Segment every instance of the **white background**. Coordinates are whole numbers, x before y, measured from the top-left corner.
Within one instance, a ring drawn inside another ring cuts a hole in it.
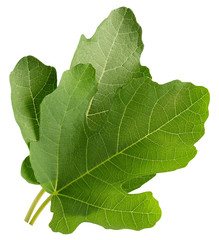
[[[200,0],[141,0],[82,0],[78,1],[68,0],[57,1],[43,0],[34,1],[28,0],[6,0],[0,2],[0,109],[0,136],[1,141],[0,180],[1,187],[0,196],[0,239],[45,239],[49,240],[64,239],[120,239],[181,240],[204,239],[219,240],[219,158],[218,153],[219,143],[218,139],[219,131],[219,73],[219,1],[208,0],[204,1]],[[208,88],[211,94],[210,111],[210,116],[206,124],[206,135],[195,145],[198,149],[198,154],[186,168],[172,172],[160,174],[136,192],[151,191],[158,200],[162,209],[162,218],[153,228],[140,231],[124,230],[106,230],[99,226],[87,223],[81,224],[72,235],[64,235],[52,232],[48,225],[52,216],[48,205],[33,227],[25,223],[23,219],[32,200],[41,188],[26,183],[20,176],[20,165],[28,151],[13,116],[10,97],[9,74],[13,69],[18,60],[25,55],[33,55],[46,64],[56,67],[59,79],[63,71],[68,69],[80,36],[83,32],[88,38],[92,36],[96,28],[103,19],[107,17],[110,11],[121,6],[130,7],[134,12],[143,30],[143,40],[145,48],[141,58],[141,63],[149,67],[154,81],[164,83],[176,79],[184,81],[190,81],[197,85],[202,85]]]

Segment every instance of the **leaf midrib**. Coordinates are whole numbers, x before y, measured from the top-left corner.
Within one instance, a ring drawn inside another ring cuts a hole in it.
[[[160,213],[155,214],[157,213],[152,213],[153,207],[151,211],[152,212],[147,212],[135,211],[135,209],[139,207],[144,201],[150,201],[147,199],[145,199],[138,204],[140,205],[136,206],[133,210],[123,210],[112,208],[105,208],[82,200],[74,197],[63,194],[58,194],[58,196],[60,196],[72,199],[79,202],[90,206],[93,207],[106,211],[111,211],[123,213],[123,212],[126,213],[132,213],[145,215],[154,214],[156,215]],[[126,198],[121,199],[123,200]]]
[[[28,58],[26,58],[27,64],[28,77],[28,81],[29,87],[28,86],[30,94],[34,110],[35,118],[35,119],[37,123],[38,127],[40,126],[39,121],[37,114],[35,102],[35,100],[33,96],[33,94],[31,88],[30,72],[30,71]]]
[[[110,48],[108,55],[107,55],[105,63],[100,77],[98,81],[99,84],[100,82],[101,81],[103,76],[105,72],[106,67],[110,56],[116,40],[119,34],[120,29],[124,20],[124,18],[127,12],[127,8],[126,11],[125,11],[122,19],[119,25],[118,30],[116,33]]]
[[[176,118],[181,115],[185,112],[187,111],[198,102],[207,95],[207,91],[204,95],[193,103],[187,108],[178,114],[176,115],[171,119],[162,125],[158,128],[151,132],[146,135],[133,143],[130,145],[126,147],[119,152],[116,153],[110,157],[99,164],[95,166],[77,178],[73,180],[69,183],[64,186],[58,190],[57,191],[56,193],[58,194],[59,192],[63,190],[69,186],[73,183],[77,181],[85,176],[97,168],[114,158],[135,145],[148,137],[153,134],[157,132],[162,128],[168,124]]]

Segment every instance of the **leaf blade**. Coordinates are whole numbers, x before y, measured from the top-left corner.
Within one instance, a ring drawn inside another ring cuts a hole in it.
[[[100,225],[107,229],[113,229],[117,230],[126,228],[127,229],[142,230],[140,229],[146,228],[153,227],[158,220],[160,219],[161,215],[161,211],[159,206],[157,200],[155,200],[150,192],[143,193],[136,195],[125,195],[114,192],[109,193],[113,202],[104,200],[104,202],[95,201],[93,204],[89,201],[84,201],[80,199],[70,197],[69,195],[60,194],[54,198],[59,198],[59,203],[61,207],[53,205],[52,211],[54,211],[54,215],[50,225],[53,231],[57,232],[58,231],[65,234],[68,234],[72,232],[83,222],[89,222]],[[68,209],[67,206],[74,206],[74,210],[73,208]],[[61,211],[62,215],[58,216]],[[112,198],[111,194],[114,196]],[[63,223],[62,225],[60,219]],[[56,211],[59,209],[60,211]]]
[[[153,220],[151,225],[149,221],[144,220],[142,224],[138,217],[130,223],[130,219],[133,218],[132,214],[125,217],[127,224],[124,224],[119,212],[129,212],[135,214],[132,209],[139,208],[134,204],[138,204],[139,194],[133,195],[129,195],[122,189],[122,185],[133,178],[140,177],[147,175],[153,175],[160,172],[171,171],[186,166],[191,159],[196,155],[196,148],[192,145],[203,135],[204,129],[204,123],[208,115],[209,92],[204,88],[195,86],[190,83],[183,83],[179,81],[175,81],[162,85],[153,82],[147,78],[140,78],[140,79],[130,82],[118,91],[109,114],[106,122],[101,129],[95,132],[90,131],[83,123],[80,127],[82,130],[80,137],[84,139],[79,149],[77,143],[77,156],[75,156],[76,151],[69,151],[67,155],[60,155],[60,160],[68,159],[68,164],[73,165],[79,158],[82,166],[79,172],[70,170],[71,178],[65,169],[64,181],[57,187],[55,194],[59,199],[59,207],[53,207],[54,215],[51,225],[54,231],[63,231],[63,233],[70,233],[83,221],[88,221],[99,224],[103,227],[117,229],[124,228],[139,229],[153,226],[160,217],[161,213],[158,203],[152,196],[151,200],[151,205],[143,204],[142,211]],[[170,137],[167,136],[163,137],[163,130],[176,131],[173,124],[176,120],[179,125],[184,131]],[[65,209],[63,211],[66,217],[65,227],[61,224],[57,227],[58,212],[60,212],[61,206]],[[108,219],[103,215],[104,210],[113,217]],[[59,142],[60,146],[65,146],[65,139],[62,139],[63,143]],[[33,148],[40,144],[40,141],[32,144]],[[119,221],[113,224],[109,219],[116,219]],[[190,93],[192,101],[186,101]],[[44,131],[50,132],[48,124]],[[143,193],[144,199],[150,193]],[[122,199],[123,197],[128,200],[124,203]],[[138,115],[132,112],[138,110]],[[164,114],[166,110],[168,113],[168,117]],[[127,126],[130,133],[127,136]],[[40,148],[34,149],[38,153]],[[103,213],[99,210],[103,206]],[[161,159],[160,156],[164,156],[167,158]],[[113,210],[119,206],[118,211]],[[181,115],[187,120],[182,120]],[[74,206],[69,209],[70,204]],[[55,104],[50,104],[50,108]],[[155,147],[160,144],[160,148]],[[75,220],[77,224],[72,224]],[[69,229],[67,232],[67,224]]]
[[[37,59],[31,56],[28,56],[23,58],[19,61],[10,75],[11,93],[12,106],[13,108],[15,118],[21,130],[25,142],[29,145],[31,141],[35,141],[38,140],[39,132],[39,110],[40,104],[44,97],[55,89],[57,84],[56,70],[52,67],[45,65]]]
[[[45,65],[33,56],[29,56],[21,58],[17,64],[14,69],[10,74],[11,94],[12,105],[15,118],[20,128],[23,137],[29,148],[29,146],[31,141],[37,141],[39,136],[40,114],[39,110],[40,104],[45,96],[51,93],[56,87],[57,83],[57,79],[56,72],[55,68]],[[21,168],[21,174],[24,179],[29,183],[38,184],[36,179],[28,156],[23,162]]]

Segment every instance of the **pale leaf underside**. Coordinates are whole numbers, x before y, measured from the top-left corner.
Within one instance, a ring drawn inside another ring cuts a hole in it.
[[[96,70],[96,76],[99,84],[97,93],[95,95],[92,99],[88,111],[87,119],[89,126],[93,129],[98,129],[104,121],[112,104],[112,101],[116,92],[119,87],[136,77],[139,77],[144,75],[151,77],[148,68],[140,66],[140,56],[143,50],[142,33],[141,27],[139,26],[133,13],[130,9],[123,7],[111,12],[109,16],[100,24],[92,38],[86,39],[84,35],[82,35],[71,64],[71,68],[80,63],[91,63]]]

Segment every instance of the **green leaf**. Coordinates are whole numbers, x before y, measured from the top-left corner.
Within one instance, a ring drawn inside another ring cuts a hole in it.
[[[31,165],[29,156],[25,158],[22,164],[21,169],[21,175],[28,183],[35,184],[39,184],[35,177],[33,170]]]
[[[15,118],[21,130],[21,132],[26,143],[29,145],[30,142],[38,140],[39,133],[40,111],[40,104],[45,96],[52,92],[56,88],[57,82],[56,72],[55,68],[45,65],[35,58],[31,56],[28,56],[23,58],[19,61],[10,75],[11,93],[12,106],[13,108]]]
[[[86,39],[84,35],[82,35],[70,67],[72,67],[80,63],[91,63],[96,70],[96,74],[99,85],[97,94],[94,97],[88,110],[88,125],[94,130],[99,128],[104,121],[111,106],[116,90],[124,84],[136,77],[140,77],[144,74],[149,77],[151,77],[148,68],[140,66],[140,56],[143,50],[142,35],[142,31],[132,11],[128,8],[122,7],[111,12],[111,14],[100,24],[92,38]]]
[[[207,89],[188,83],[183,83],[177,80],[161,85],[152,81],[148,68],[141,66],[140,57],[143,48],[141,28],[136,21],[135,17],[131,10],[126,8],[120,8],[111,12],[108,18],[103,21],[92,38],[88,39],[82,36],[72,62],[70,70],[64,72],[60,83],[56,91],[56,72],[54,68],[46,66],[33,57],[29,56],[21,59],[12,72],[10,78],[12,93],[12,103],[15,117],[25,141],[30,149],[30,155],[24,160],[21,170],[22,175],[29,183],[40,184],[43,188],[33,202],[25,218],[28,223],[33,210],[45,190],[51,194],[38,209],[30,222],[31,226],[51,199],[51,209],[53,216],[50,226],[52,230],[67,234],[73,232],[81,222],[91,222],[112,229],[121,229],[125,228],[138,230],[154,226],[161,216],[161,210],[157,201],[149,191],[138,194],[129,193],[151,179],[158,173],[172,171],[186,166],[192,158],[196,156],[197,151],[194,145],[204,134],[204,124],[208,116],[209,93]]]
[[[204,134],[204,123],[208,116],[209,92],[203,87],[197,87],[190,83],[183,83],[179,81],[175,81],[162,85],[152,82],[150,78],[143,77],[130,82],[120,89],[117,92],[106,120],[100,129],[92,131],[87,127],[86,118],[83,114],[93,94],[92,86],[88,85],[95,82],[90,79],[94,76],[85,72],[85,76],[79,81],[80,75],[75,74],[76,70],[85,68],[81,64],[64,74],[60,86],[43,101],[41,111],[42,123],[40,127],[40,138],[38,142],[31,143],[31,160],[37,179],[47,192],[52,193],[52,204],[51,209],[54,214],[50,226],[52,230],[64,233],[72,233],[81,222],[90,222],[98,224],[106,228],[117,229],[127,228],[139,230],[144,228],[151,227],[160,219],[161,213],[158,203],[149,192],[138,194],[129,194],[123,189],[132,190],[132,185],[125,185],[133,178],[140,178],[162,172],[172,171],[186,166],[191,159],[195,157],[197,151],[194,145]],[[83,95],[89,95],[89,99]]]
[[[19,126],[24,139],[28,146],[28,148],[31,141],[37,141],[39,136],[40,112],[40,105],[44,97],[52,92],[56,88],[57,84],[57,79],[56,72],[55,68],[45,65],[41,62],[32,56],[28,56],[23,58],[19,61],[10,75],[11,93],[12,106],[13,108],[15,118]],[[26,181],[30,183],[37,184],[28,156],[24,161],[21,168],[21,175]]]

